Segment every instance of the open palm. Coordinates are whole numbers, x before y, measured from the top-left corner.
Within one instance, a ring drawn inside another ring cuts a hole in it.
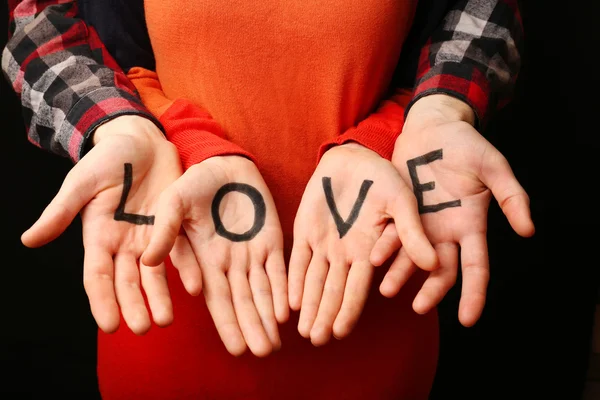
[[[415,200],[412,193],[392,164],[374,152],[353,142],[335,147],[325,153],[306,188],[295,220],[294,231],[294,241],[289,270],[290,304],[293,309],[300,310],[299,332],[316,345],[324,345],[334,334],[338,339],[347,336],[355,325],[363,309],[371,284],[374,268],[369,259],[372,250],[390,219],[396,220],[396,235],[401,237],[410,257],[419,265],[430,270],[437,266],[436,254],[425,236],[419,217]]]
[[[22,237],[23,243],[30,247],[38,247],[53,240],[63,232],[81,211],[84,250],[84,286],[89,299],[92,313],[100,328],[108,333],[118,329],[120,319],[119,308],[127,325],[137,334],[145,333],[150,327],[150,317],[145,305],[142,289],[147,297],[153,320],[160,325],[168,325],[172,319],[172,308],[166,278],[164,265],[157,267],[138,266],[139,259],[149,241],[158,198],[162,190],[181,174],[181,167],[176,149],[162,135],[149,121],[141,122],[140,132],[132,133],[114,120],[115,133],[107,135],[90,150],[68,173],[59,191],[40,217]]]
[[[287,282],[283,252],[283,237],[279,220],[273,199],[262,177],[253,162],[243,157],[235,156],[211,157],[192,166],[163,193],[151,242],[142,258],[149,265],[159,265],[171,249],[181,228],[185,231],[201,270],[203,291],[206,303],[222,341],[231,354],[240,355],[248,348],[257,356],[266,356],[281,346],[277,323],[286,321],[289,313],[287,298]]]
[[[457,277],[460,251],[463,285],[458,319],[466,326],[473,325],[478,319],[483,309],[489,277],[489,266],[487,246],[487,214],[492,195],[496,198],[512,227],[521,236],[532,236],[534,229],[530,216],[528,196],[515,177],[505,157],[468,122],[449,122],[428,125],[417,130],[407,126],[396,142],[393,161],[407,183],[411,184],[418,201],[421,217],[427,236],[436,249],[440,262],[440,268],[431,272],[414,302],[413,306],[417,312],[425,313],[437,304],[454,284]],[[412,273],[415,267],[402,248],[381,284],[380,291],[388,297],[394,296]],[[382,264],[402,243],[393,233],[394,229],[390,225],[372,255],[372,262]]]

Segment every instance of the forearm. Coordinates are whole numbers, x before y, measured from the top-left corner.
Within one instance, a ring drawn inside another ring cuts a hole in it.
[[[462,0],[446,14],[443,24],[432,35],[426,46],[422,50],[417,75],[414,98],[406,108],[407,113],[418,100],[432,94],[445,94],[456,98],[470,105],[476,116],[476,126],[483,127],[495,111],[510,101],[521,64],[521,56],[523,44],[523,29],[518,4],[513,0],[504,0],[484,3],[474,0]]]
[[[150,119],[154,119],[140,101],[134,88],[102,45],[94,30],[86,25],[78,16],[76,1],[32,1],[10,2],[10,37],[2,55],[2,68],[14,91],[21,101],[29,140],[37,146],[62,156],[69,156],[75,163],[84,155],[89,139],[95,128],[107,121],[121,115],[139,115]]]

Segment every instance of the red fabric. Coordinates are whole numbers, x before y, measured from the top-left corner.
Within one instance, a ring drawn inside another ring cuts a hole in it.
[[[256,162],[253,156],[248,152],[232,142],[227,140],[220,126],[203,111],[186,100],[176,100],[159,119],[165,129],[168,138],[178,149],[184,170],[193,165],[213,156],[238,155],[244,156]]]
[[[349,337],[339,341],[334,339],[325,346],[317,348],[297,333],[297,313],[293,313],[289,321],[281,327],[282,349],[266,358],[258,358],[247,352],[239,358],[229,355],[220,341],[202,296],[193,297],[186,293],[174,268],[168,263],[168,277],[174,305],[174,323],[165,329],[155,326],[144,336],[135,336],[122,321],[119,330],[112,334],[98,333],[98,368],[99,386],[104,400],[163,400],[234,399],[257,400],[273,399],[306,400],[352,399],[397,400],[426,400],[434,378],[438,352],[438,336],[437,315],[435,311],[423,316],[416,315],[411,308],[411,303],[423,279],[422,275],[415,276],[395,299],[386,299],[376,291],[385,267],[378,269],[372,292],[357,327]]]
[[[341,135],[323,144],[320,149],[319,154],[319,160],[329,148],[335,145],[343,144],[349,142],[356,142],[376,152],[386,159],[391,159],[396,139],[400,135],[404,122],[405,108],[412,98],[412,93],[405,89],[399,89],[390,99],[383,101],[378,110],[362,121],[355,127],[349,129]]]

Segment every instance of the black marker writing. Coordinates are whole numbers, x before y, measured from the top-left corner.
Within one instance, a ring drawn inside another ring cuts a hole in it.
[[[266,214],[266,206],[262,195],[257,189],[247,184],[239,183],[228,183],[221,187],[216,193],[211,206],[211,212],[217,234],[234,242],[249,241],[257,235],[265,224]],[[219,213],[220,204],[225,195],[234,191],[242,193],[249,197],[253,204],[255,213],[253,226],[247,231],[241,234],[230,232],[224,227]]]
[[[131,163],[124,163],[124,179],[122,195],[118,206],[114,215],[114,219],[118,221],[123,221],[138,225],[153,225],[155,217],[152,215],[145,215],[126,213],[125,208],[126,201],[132,186],[133,176]]]
[[[430,191],[435,189],[435,181],[424,183],[420,183],[417,172],[417,166],[425,165],[437,160],[441,160],[443,157],[442,149],[439,149],[407,161],[407,164],[414,191],[418,204],[419,213],[421,214],[439,211],[448,208],[461,206],[461,199],[430,205],[423,205],[423,192]]]
[[[341,240],[350,229],[358,217],[361,208],[365,200],[368,191],[373,183],[371,180],[364,180],[361,186],[358,197],[355,202],[348,218],[344,222],[338,211],[334,198],[331,183],[331,177],[323,177],[322,180],[323,187],[327,203],[334,220]]]

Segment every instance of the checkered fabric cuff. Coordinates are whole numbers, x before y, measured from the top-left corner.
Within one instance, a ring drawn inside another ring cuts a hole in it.
[[[522,23],[517,3],[513,0],[505,0],[493,2],[465,1],[459,3],[458,8],[450,11],[446,16],[442,27],[433,34],[422,50],[418,67],[414,98],[406,109],[406,113],[418,99],[430,94],[441,93],[453,96],[469,104],[473,109],[477,118],[478,128],[483,128],[496,110],[508,103],[511,97],[521,64],[521,53],[523,41]]]
[[[405,111],[405,116],[416,101],[425,96],[433,94],[444,94],[452,96],[467,103],[474,111],[476,118],[476,126],[479,128],[484,127],[487,121],[488,112],[490,101],[490,90],[489,83],[478,68],[468,64],[454,63],[443,63],[435,66],[424,76],[417,82],[415,89],[414,95],[407,107]]]
[[[87,143],[95,129],[103,123],[122,115],[138,115],[152,121],[162,130],[161,124],[141,103],[139,99],[124,91],[116,88],[99,88],[82,97],[72,108],[63,122],[58,132],[58,137],[66,139],[62,147],[68,149],[69,156],[73,162],[78,162],[89,147]]]

